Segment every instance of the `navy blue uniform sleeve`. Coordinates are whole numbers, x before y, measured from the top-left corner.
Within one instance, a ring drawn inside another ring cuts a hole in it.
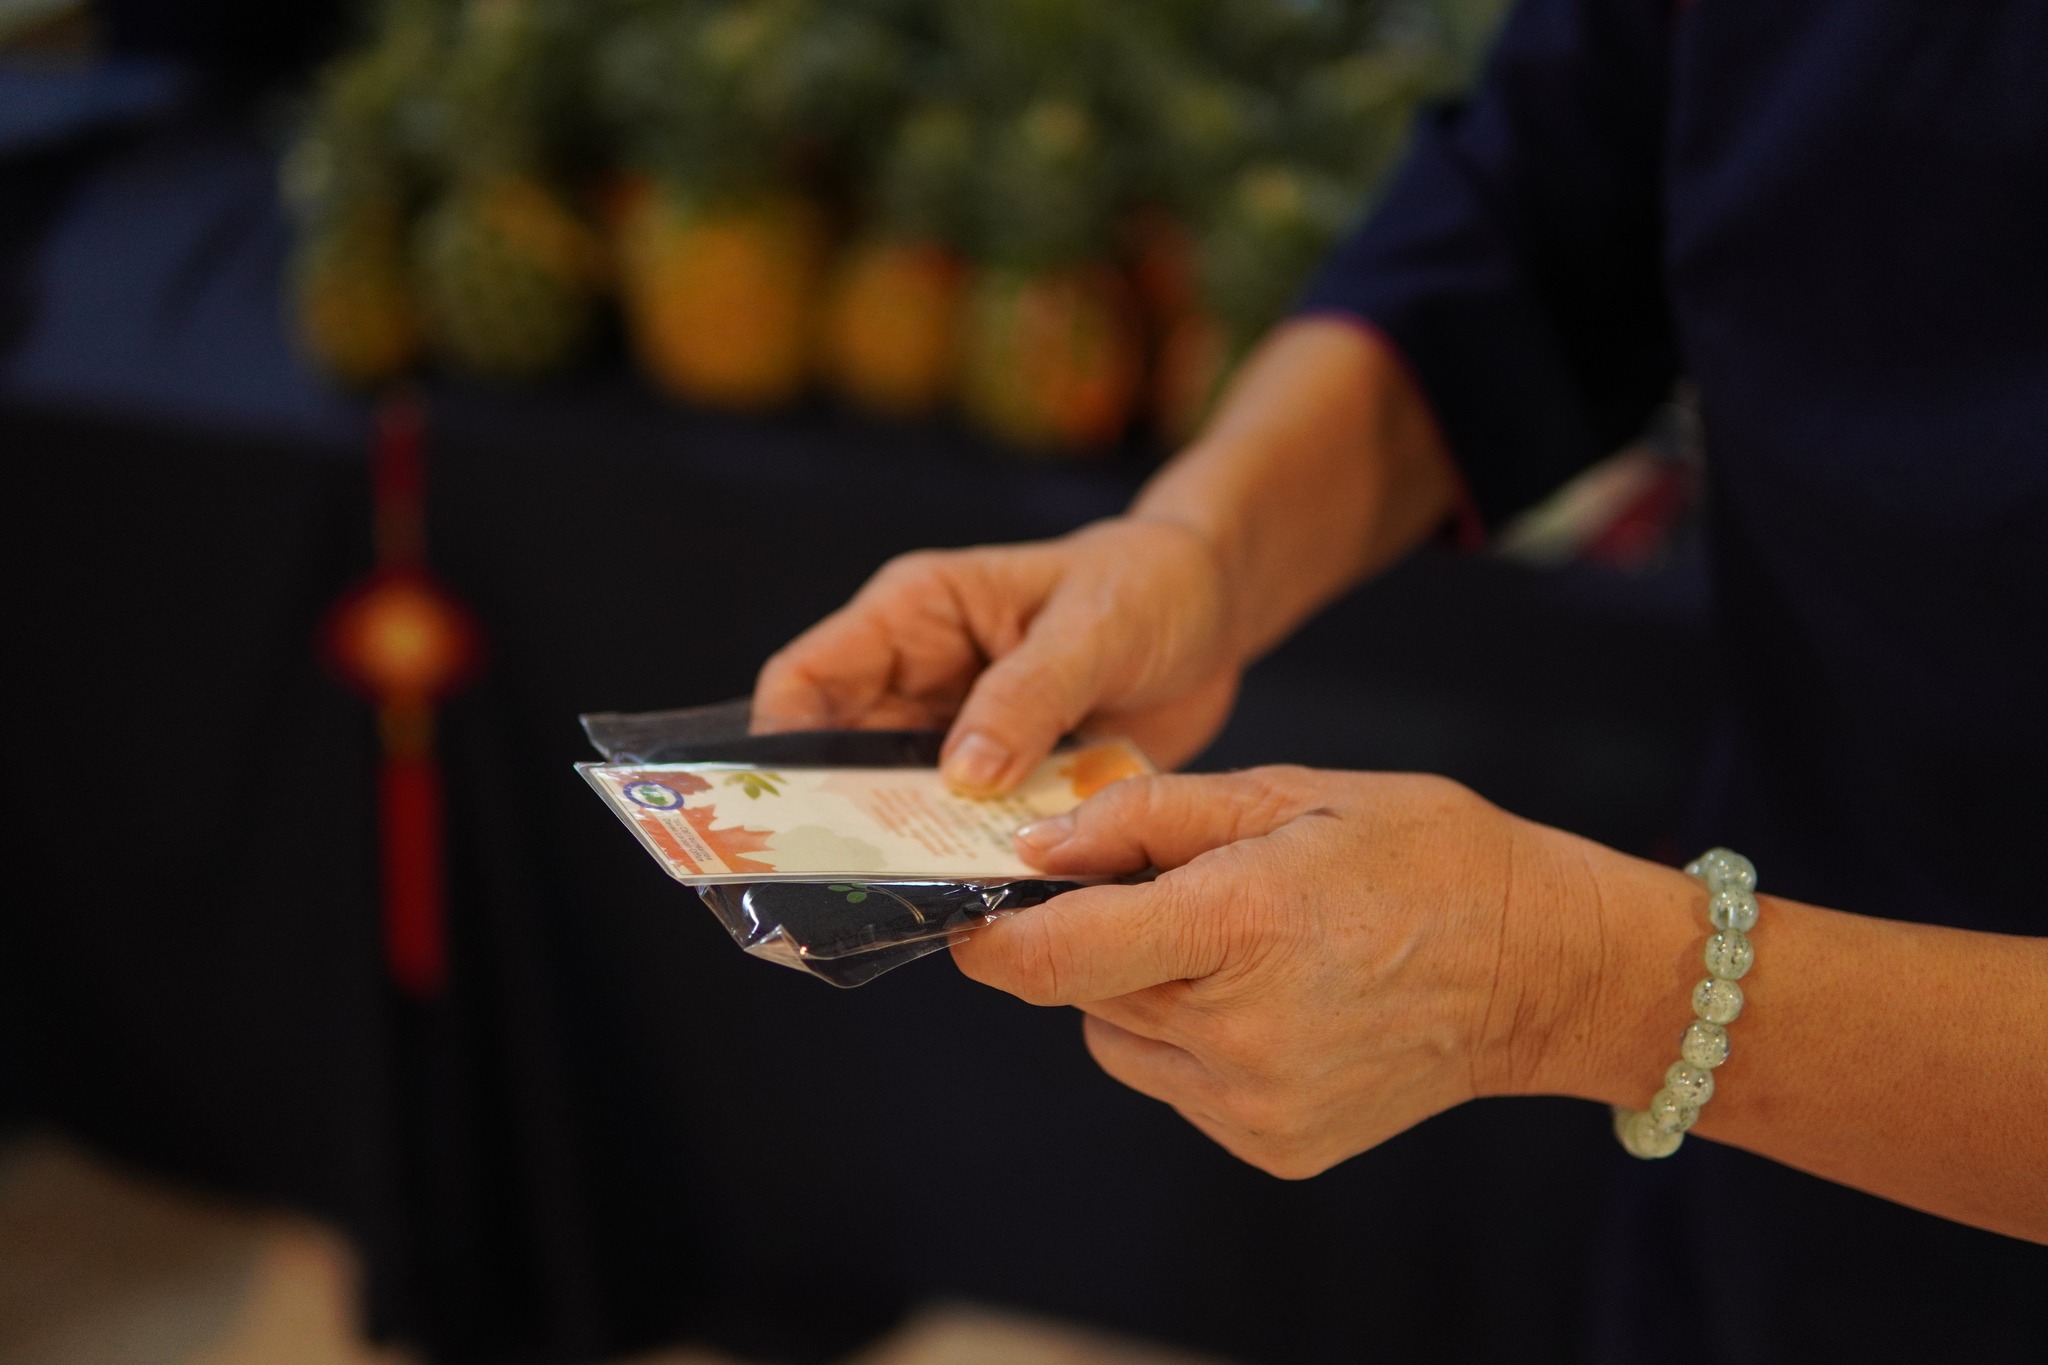
[[[1405,355],[1441,423],[1483,525],[1491,529],[1635,435],[1677,376],[1676,348],[1661,268],[1663,157],[1669,87],[1673,0],[1522,0],[1512,12],[1468,101],[1420,113],[1411,148],[1364,227],[1335,250],[1305,293],[1300,313],[1348,313],[1372,324]]]

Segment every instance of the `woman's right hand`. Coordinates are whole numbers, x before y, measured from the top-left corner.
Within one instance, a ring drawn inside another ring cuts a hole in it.
[[[770,658],[758,677],[754,698],[755,730],[951,726],[940,760],[948,783],[970,795],[994,795],[1012,788],[1070,731],[1128,737],[1164,766],[1183,764],[1208,744],[1227,717],[1245,661],[1235,639],[1221,560],[1203,535],[1177,522],[1126,517],[1101,521],[1053,541],[906,554],[883,566],[850,602]]]

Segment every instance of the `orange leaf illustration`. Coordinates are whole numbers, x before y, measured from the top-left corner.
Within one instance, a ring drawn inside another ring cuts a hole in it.
[[[1130,751],[1120,744],[1104,744],[1081,750],[1071,755],[1058,771],[1061,776],[1067,778],[1076,796],[1084,800],[1116,782],[1131,777],[1143,775],[1146,770]]]

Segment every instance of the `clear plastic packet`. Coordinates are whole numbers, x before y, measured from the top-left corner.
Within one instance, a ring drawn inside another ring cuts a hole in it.
[[[1003,915],[1041,903],[1081,883],[1030,877],[991,881],[859,879],[846,875],[812,880],[785,876],[755,881],[733,879],[694,888],[744,951],[809,973],[836,986],[851,988],[945,947],[951,935],[986,924]],[[936,763],[943,732],[926,730],[801,732],[749,735],[750,703],[742,700],[708,707],[648,713],[595,713],[580,718],[587,734],[608,765],[731,764],[758,768],[930,768]]]

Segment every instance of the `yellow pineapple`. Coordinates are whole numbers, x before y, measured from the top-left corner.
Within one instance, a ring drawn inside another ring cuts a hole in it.
[[[349,387],[369,388],[401,375],[418,361],[422,334],[412,297],[404,250],[402,215],[394,201],[381,198],[364,200],[304,231],[293,257],[291,311],[299,344],[332,376]]]
[[[1143,350],[1130,288],[1116,272],[1098,264],[1034,272],[990,271],[974,289],[961,396],[966,412],[991,432],[1022,447],[1044,451],[1090,452],[1113,446],[1125,430],[1143,378]]]
[[[711,406],[743,410],[764,408],[790,400],[801,392],[810,375],[825,234],[818,213],[800,196],[767,193],[700,206],[649,180],[621,195],[617,213],[619,284],[631,337],[641,366],[658,384],[684,398]]]
[[[898,418],[925,415],[940,406],[951,392],[956,371],[966,267],[956,252],[930,241],[879,238],[853,248],[840,263],[826,295],[821,328],[820,364],[828,381],[843,397],[872,411]]]

